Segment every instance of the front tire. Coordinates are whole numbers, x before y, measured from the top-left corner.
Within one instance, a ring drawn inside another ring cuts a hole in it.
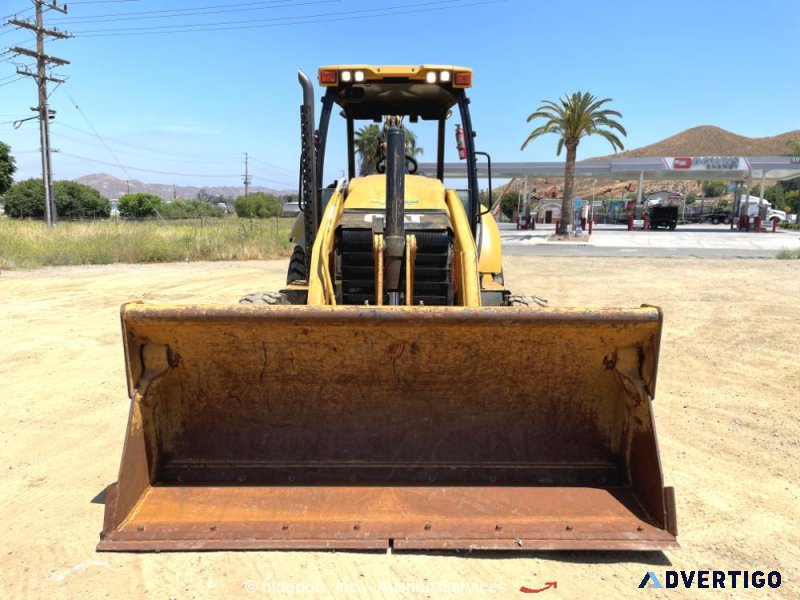
[[[305,249],[301,246],[295,246],[294,250],[290,259],[287,275],[287,285],[299,280],[306,281],[307,279],[305,256]]]

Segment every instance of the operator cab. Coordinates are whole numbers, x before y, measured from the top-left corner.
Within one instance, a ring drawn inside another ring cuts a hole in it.
[[[435,65],[399,66],[342,65],[321,67],[318,74],[319,82],[327,90],[323,98],[318,132],[319,146],[316,171],[321,175],[324,167],[327,133],[331,115],[336,110],[347,122],[347,139],[348,179],[352,180],[360,175],[356,166],[358,135],[356,125],[381,127],[387,117],[401,116],[407,125],[433,121],[437,127],[436,146],[436,179],[444,182],[444,167],[446,123],[457,111],[461,121],[456,128],[459,156],[467,161],[468,180],[466,209],[472,231],[476,233],[480,218],[479,192],[473,142],[474,137],[469,112],[469,103],[465,91],[472,83],[473,70],[462,67]],[[382,173],[385,169],[385,143],[382,138],[369,159],[372,163],[367,172]],[[406,152],[406,174],[412,175],[418,172],[416,156]]]

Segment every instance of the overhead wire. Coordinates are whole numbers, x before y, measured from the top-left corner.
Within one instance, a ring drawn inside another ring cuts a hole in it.
[[[197,164],[220,165],[228,165],[239,164],[239,161],[235,159],[225,160],[203,160],[184,158],[172,158],[166,157],[171,155],[157,156],[128,151],[129,150],[118,150],[118,153],[147,159],[180,163]],[[59,137],[73,142],[96,148],[103,149],[103,146],[96,144],[60,133]]]
[[[303,2],[288,0],[267,0],[267,1],[208,6],[204,7],[195,7],[184,9],[169,9],[154,11],[132,12],[115,13],[102,15],[91,15],[57,18],[53,19],[54,23],[71,25],[121,21],[159,19],[179,17],[191,17],[238,12],[251,12],[278,9],[317,4],[337,3],[343,0],[307,0]]]
[[[113,158],[116,164],[111,166],[117,166],[123,170],[129,180],[133,179],[128,170],[117,157],[115,153],[111,149],[97,131],[91,122],[70,94],[65,89],[65,93],[78,112],[83,118],[106,149]],[[153,209],[158,219],[164,224],[164,220],[157,208],[148,198],[147,201]],[[76,156],[76,157],[91,161],[94,159]],[[72,156],[67,153],[62,153],[68,156]],[[93,161],[97,163],[101,161]]]
[[[113,3],[134,2],[138,2],[142,0],[74,0],[70,0],[69,5],[80,4],[108,4]]]
[[[260,159],[256,157],[251,154],[249,158],[266,166],[270,168],[286,171],[291,171],[285,167],[272,163],[267,162]]]
[[[122,146],[149,153],[156,156],[148,157],[157,160],[162,160],[166,157],[172,157],[176,156],[176,152],[166,152],[155,149],[129,143],[105,136],[106,142],[118,146]],[[196,153],[180,151],[180,155],[186,158],[186,162],[217,162],[219,161],[207,159],[215,159],[220,155],[217,153]],[[59,121],[54,121],[53,125],[57,127],[64,128],[77,132],[83,135],[94,137],[94,133]],[[278,169],[289,171],[286,167],[275,165],[256,159],[267,166]],[[121,153],[129,153],[124,150],[120,150]],[[231,164],[240,162],[231,160]]]
[[[252,175],[253,178],[259,180],[269,183],[273,185],[280,185],[286,187],[284,188],[293,189],[297,186],[297,182],[291,183],[281,182],[273,180],[260,176],[256,175]]]
[[[113,158],[115,162],[113,163],[62,151],[59,152],[60,154],[87,161],[110,166],[116,166],[122,169],[128,179],[134,179],[128,171],[134,171],[165,175],[180,176],[187,177],[235,178],[239,177],[239,174],[222,174],[218,175],[176,172],[127,166],[122,163],[114,152],[99,133],[71,95],[65,91],[66,95],[84,119],[94,134]],[[278,185],[291,185],[282,182]],[[272,181],[267,179],[258,177],[267,181]],[[157,212],[158,218],[162,217]]]
[[[119,162],[114,162],[104,161],[93,158],[58,150],[58,153],[67,156],[104,165],[122,167],[129,179],[133,179],[128,172],[128,170],[134,171],[176,176],[195,177],[230,178],[239,177],[239,174],[221,174],[217,175],[192,173],[173,172],[167,171],[128,166],[124,166]]]
[[[169,156],[171,154],[163,153],[158,150],[128,143],[112,138],[106,136],[106,140],[114,143],[114,144],[148,152],[152,152],[156,154],[165,154]],[[57,121],[54,124],[59,127],[63,127],[86,135],[94,136],[94,133]],[[207,157],[218,156],[215,154],[205,154],[182,152],[183,155],[188,156]]]
[[[129,179],[133,179],[127,171],[128,170],[147,173],[165,175],[186,177],[219,178],[235,178],[241,176],[238,174],[206,174],[175,172],[128,166],[125,172]],[[62,155],[87,161],[108,166],[120,166],[119,163],[114,163],[59,150],[57,153]],[[276,185],[280,185],[291,188],[297,183],[289,183],[273,180],[259,176],[253,175],[253,179],[258,179]]]
[[[11,80],[4,83],[0,83],[0,87],[1,87],[12,84],[21,80],[24,79],[24,76],[20,76],[16,78]]]
[[[276,17],[255,20],[251,19],[232,21],[223,21],[208,23],[203,23],[191,24],[192,27],[203,27],[205,26],[214,27],[222,25],[230,25],[264,23],[301,19],[326,17],[331,16],[337,16],[345,14],[341,11],[303,15],[296,15]],[[428,0],[425,2],[391,6],[387,7],[352,10],[346,11],[348,15],[398,10],[411,7],[458,3],[463,0]],[[138,31],[159,30],[190,26],[187,24],[179,24],[177,25],[167,25],[135,28],[131,28],[130,31]],[[82,33],[93,33],[109,31],[114,31],[107,29],[98,29],[96,30],[86,30]]]
[[[3,21],[9,18],[15,17],[26,13],[34,10],[34,9],[33,5],[15,12],[10,13],[0,18]]]
[[[198,24],[183,24],[136,28],[99,29],[75,31],[74,34],[88,38],[173,34],[177,33],[185,33],[259,29],[298,25],[371,19],[410,14],[415,14],[500,3],[508,0],[481,0],[465,3],[461,0],[437,0],[437,1],[400,5],[378,9],[365,9],[357,11],[320,13],[308,15],[253,20]]]

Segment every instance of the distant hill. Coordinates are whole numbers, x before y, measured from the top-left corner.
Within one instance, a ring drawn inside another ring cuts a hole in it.
[[[775,136],[756,138],[745,137],[715,126],[705,125],[688,129],[670,137],[649,145],[615,154],[595,158],[601,159],[628,157],[696,156],[777,156],[786,155],[788,151],[787,143],[791,140],[800,138],[800,130],[789,131]]]
[[[174,186],[170,184],[146,183],[136,180],[125,181],[111,175],[101,173],[87,175],[74,179],[79,183],[87,185],[95,189],[107,198],[118,198],[127,193],[137,193],[141,192],[154,194],[165,200],[170,200],[174,197],[189,199],[194,198],[202,190],[211,195],[233,198],[244,194],[244,188],[231,186],[204,187],[186,186]],[[296,190],[279,190],[258,186],[250,186],[249,191],[254,192],[262,192],[281,195],[296,193]]]

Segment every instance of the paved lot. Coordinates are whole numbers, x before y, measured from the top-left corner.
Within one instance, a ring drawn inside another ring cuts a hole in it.
[[[630,231],[623,225],[600,225],[595,227],[589,240],[581,242],[548,242],[548,237],[555,233],[554,225],[538,225],[536,230],[518,232],[513,224],[500,224],[504,253],[511,255],[572,256],[630,256],[723,258],[727,257],[748,258],[773,258],[780,249],[792,249],[800,247],[800,231],[779,230],[774,233],[754,233],[733,231],[726,225],[682,225],[676,230]]]

